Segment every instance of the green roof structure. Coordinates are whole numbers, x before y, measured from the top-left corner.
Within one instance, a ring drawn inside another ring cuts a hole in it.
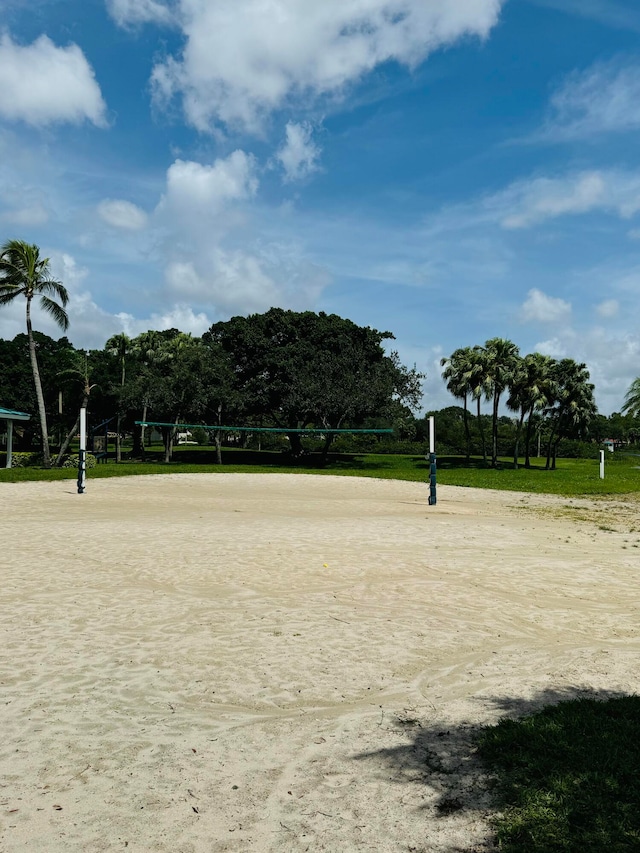
[[[28,421],[32,417],[29,414],[0,406],[0,420],[5,420],[7,424],[6,464],[6,468],[12,468],[12,452],[13,430],[13,425],[14,421]]]

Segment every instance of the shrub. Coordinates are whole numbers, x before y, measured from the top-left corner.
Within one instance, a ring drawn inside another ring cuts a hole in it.
[[[31,467],[41,465],[43,464],[43,458],[41,453],[33,452],[12,452],[12,467],[16,468]]]
[[[79,454],[71,454],[64,457],[60,466],[63,468],[73,468],[77,469],[79,465]],[[91,453],[86,453],[86,468],[90,469],[95,467],[97,463],[96,457]]]

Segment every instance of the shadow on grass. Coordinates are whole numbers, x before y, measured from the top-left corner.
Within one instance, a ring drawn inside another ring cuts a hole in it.
[[[222,449],[222,467],[230,465],[241,465],[265,467],[299,469],[352,470],[381,470],[397,467],[391,455],[388,460],[368,459],[367,455],[352,453],[329,453],[325,460],[320,452],[308,452],[299,457],[295,457],[286,452],[248,449]],[[215,449],[188,449],[176,448],[173,454],[173,463],[214,465],[217,463]],[[162,451],[146,451],[145,461],[152,463],[163,463],[164,455]]]
[[[393,768],[395,778],[402,782],[425,785],[431,791],[430,803],[442,820],[461,815],[487,818],[494,826],[493,836],[480,846],[450,850],[468,853],[498,849],[504,853],[629,853],[640,850],[640,696],[570,689],[544,691],[530,700],[503,698],[491,700],[508,717],[495,726],[440,726],[408,717],[397,717],[392,724],[405,730],[409,741],[405,745],[356,756],[357,760],[380,759]]]

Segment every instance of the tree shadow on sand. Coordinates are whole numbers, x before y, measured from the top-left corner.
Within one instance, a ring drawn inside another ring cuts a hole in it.
[[[432,845],[427,837],[425,848],[412,848],[417,852],[436,850],[451,853],[478,853],[498,849],[504,853],[631,853],[640,849],[640,697],[611,692],[567,688],[545,690],[530,698],[500,697],[487,700],[503,719],[496,725],[461,724],[444,725],[413,717],[408,711],[387,721],[387,725],[406,733],[407,743],[355,756],[358,761],[374,760],[393,770],[393,779],[398,783],[423,785],[428,792],[424,803],[435,819],[456,826],[481,822],[489,829],[482,839],[465,846]]]

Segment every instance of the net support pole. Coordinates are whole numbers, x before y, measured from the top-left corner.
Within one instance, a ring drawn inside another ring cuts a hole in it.
[[[86,439],[87,435],[86,424],[86,407],[80,408],[80,441],[79,452],[77,490],[78,494],[83,494],[85,490],[86,478]]]
[[[605,451],[600,449],[599,453],[600,457],[599,470],[599,475],[600,479],[605,479]]]
[[[436,464],[435,441],[435,420],[434,416],[429,416],[429,494],[428,502],[429,506],[436,505],[437,500],[436,489]]]

